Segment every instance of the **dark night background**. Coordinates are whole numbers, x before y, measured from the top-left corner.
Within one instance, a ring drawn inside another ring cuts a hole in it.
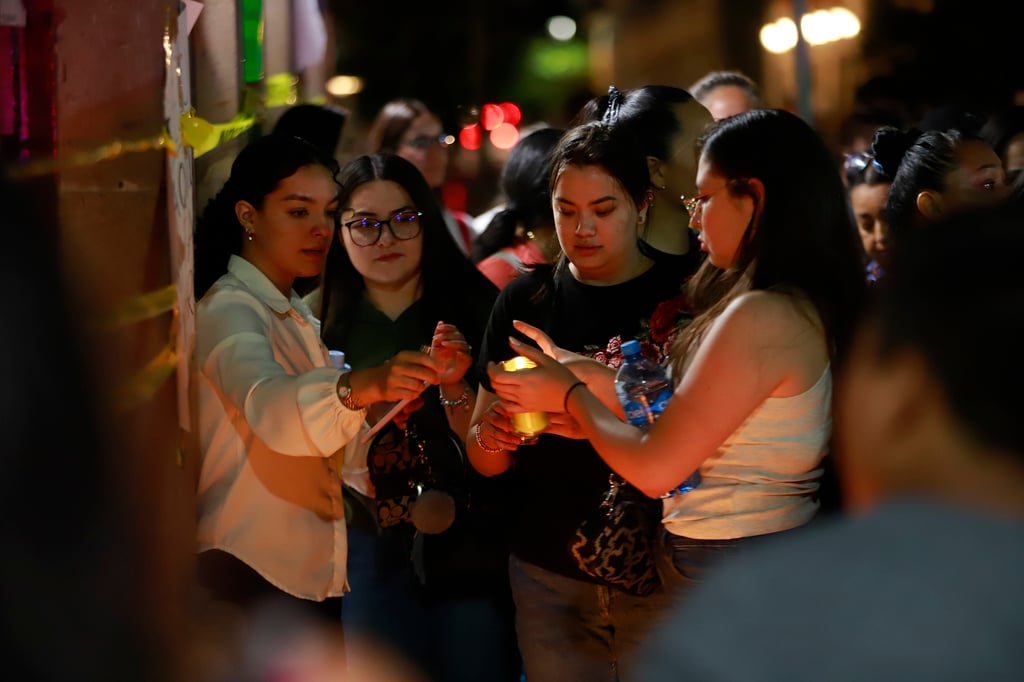
[[[391,3],[360,0],[327,0],[337,24],[337,71],[364,76],[367,85],[359,100],[358,113],[369,117],[384,102],[398,94],[417,97],[451,116],[458,105],[517,98],[524,55],[530,38],[543,34],[545,19],[559,13],[574,17],[584,32],[583,14],[605,6],[630,15],[650,12],[669,0],[626,2],[622,0],[519,0],[515,2],[456,0],[412,5],[401,9]],[[886,76],[881,85],[927,106],[950,102],[986,110],[1008,103],[1014,90],[1024,87],[1020,42],[1022,6],[1019,2],[988,3],[959,0],[934,0],[930,14],[914,9],[930,3],[869,0],[867,17],[862,17],[862,58],[872,74]],[[756,30],[767,3],[763,0],[724,1],[720,3],[725,65],[757,75],[760,68]],[[809,10],[841,3],[806,2]]]

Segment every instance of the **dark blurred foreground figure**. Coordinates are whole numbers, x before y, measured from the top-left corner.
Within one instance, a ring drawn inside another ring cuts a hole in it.
[[[837,401],[843,482],[854,516],[827,524],[736,560],[692,594],[646,648],[644,680],[873,681],[1020,680],[1024,672],[1024,578],[1024,432],[1018,423],[1024,408],[1024,366],[1018,361],[1024,322],[1024,279],[1017,263],[1024,248],[1024,223],[1013,206],[966,214],[938,223],[898,256],[877,289],[879,297],[863,323]]]
[[[169,666],[174,663],[163,649],[155,627],[160,607],[148,581],[150,563],[139,511],[133,508],[116,466],[117,459],[133,455],[115,446],[101,418],[100,391],[86,364],[87,352],[59,264],[57,245],[22,197],[0,177],[0,225],[6,241],[0,252],[0,278],[6,291],[16,292],[32,281],[32,295],[13,295],[8,302],[9,318],[0,330],[0,409],[3,415],[4,436],[0,454],[0,656],[3,680],[61,682],[74,679],[143,682],[172,679]]]

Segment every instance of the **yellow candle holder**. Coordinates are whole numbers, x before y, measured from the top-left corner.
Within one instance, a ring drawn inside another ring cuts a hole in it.
[[[540,411],[536,412],[512,413],[512,420],[514,432],[521,437],[524,444],[532,444],[537,442],[537,437],[549,424],[549,415],[545,412]],[[517,356],[501,363],[502,371],[513,372],[536,367],[536,363],[524,356]]]

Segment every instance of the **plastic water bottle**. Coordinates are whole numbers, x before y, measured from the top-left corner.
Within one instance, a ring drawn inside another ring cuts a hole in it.
[[[333,350],[329,350],[330,359],[334,367],[343,371],[344,372],[348,372],[352,371],[352,367],[346,362],[344,351]]]
[[[615,391],[625,413],[626,420],[631,424],[645,431],[659,418],[673,392],[671,381],[666,370],[655,362],[643,356],[639,342],[634,339],[622,343],[621,348],[624,360],[617,373],[615,381]],[[685,481],[675,488],[662,496],[663,498],[687,492],[698,486],[701,481],[699,470],[695,470]]]

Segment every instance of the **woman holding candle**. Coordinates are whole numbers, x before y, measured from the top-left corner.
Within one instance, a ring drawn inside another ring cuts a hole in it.
[[[374,454],[424,453],[423,468],[400,470],[398,478],[433,488],[409,505],[378,477],[375,491],[349,489],[349,578],[353,592],[346,599],[342,619],[347,636],[371,637],[390,646],[416,663],[433,681],[490,680],[518,680],[519,667],[504,565],[507,555],[496,520],[489,515],[504,482],[486,479],[465,468],[460,437],[467,432],[478,381],[471,349],[479,344],[497,289],[461,253],[447,230],[440,208],[422,174],[409,161],[390,153],[353,158],[340,172],[338,243],[328,256],[320,289],[309,298],[323,321],[323,338],[330,347],[343,350],[355,371],[387,361],[396,354],[430,344],[430,355],[441,363],[438,388],[424,387],[422,407],[409,417],[415,432],[387,426],[377,437],[379,443],[392,443],[392,450],[371,449],[371,471],[378,460]],[[371,424],[391,406],[368,404]],[[361,392],[353,385],[353,399],[363,402]],[[429,470],[429,481],[418,478]]]
[[[573,418],[604,460],[618,473],[649,495],[662,495],[699,468],[703,481],[697,489],[664,500],[665,541],[683,585],[693,582],[719,556],[739,550],[754,538],[789,530],[810,522],[818,510],[817,492],[830,436],[832,375],[844,353],[865,288],[860,262],[861,253],[841,181],[818,134],[794,115],[779,110],[757,110],[721,121],[702,139],[697,181],[699,194],[686,202],[709,259],[688,288],[698,315],[672,346],[674,393],[660,419],[645,433],[625,423],[601,402],[614,378],[610,372],[579,374],[580,364],[559,351],[536,329],[517,327],[566,365],[516,340],[511,347],[539,364],[539,368],[514,375],[492,368],[492,384],[509,411],[540,410],[564,414],[551,420]]]
[[[650,258],[639,248],[639,233],[646,219],[649,178],[646,161],[627,130],[596,121],[568,131],[554,151],[550,178],[555,226],[564,255],[552,266],[541,266],[511,282],[498,296],[481,348],[481,363],[509,360],[508,340],[515,320],[526,320],[547,332],[558,344],[613,368],[622,363],[621,342],[639,338],[648,352],[660,359],[682,306],[679,289],[697,262],[692,256]],[[654,616],[664,604],[661,592],[639,597],[591,577],[579,568],[570,550],[579,524],[593,514],[607,488],[610,471],[587,441],[580,438],[573,421],[557,414],[536,444],[525,444],[485,379],[480,387],[467,444],[471,464],[487,477],[511,472],[516,512],[509,571],[516,608],[516,625],[527,676],[531,682],[628,679],[631,652],[654,624]]]

